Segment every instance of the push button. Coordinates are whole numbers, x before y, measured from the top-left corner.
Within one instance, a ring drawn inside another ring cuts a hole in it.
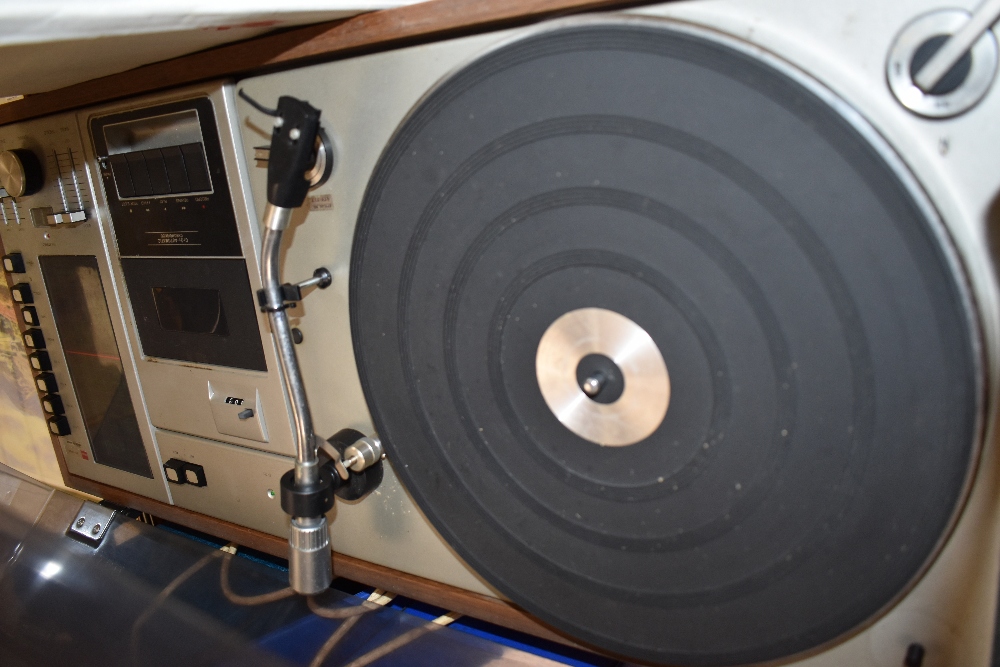
[[[50,415],[60,415],[64,414],[64,406],[60,396],[53,394],[43,396],[42,401],[43,410]]]
[[[203,488],[207,483],[203,467],[200,465],[191,463],[187,463],[184,470],[186,483]]]
[[[7,255],[4,255],[2,259],[4,270],[10,273],[24,273],[26,269],[22,254],[20,253],[12,253]]]
[[[210,191],[212,188],[203,147],[201,143],[184,144],[179,147],[182,152],[190,186],[192,192],[197,192]]]
[[[28,283],[19,283],[10,288],[13,300],[18,303],[27,304],[33,303],[33,296],[31,288]]]
[[[52,370],[51,360],[47,352],[43,351],[38,351],[29,355],[29,363],[34,371],[48,371]]]
[[[187,484],[200,487],[206,486],[207,482],[203,466],[175,458],[167,460],[163,465],[164,472],[168,481],[175,484]]]
[[[31,326],[37,326],[38,324],[37,310],[32,305],[21,308],[22,318],[26,325]]]
[[[186,483],[184,479],[184,468],[187,463],[179,459],[174,458],[167,461],[163,464],[164,473],[168,481],[175,484],[182,484]]]
[[[41,330],[32,328],[25,331],[22,335],[23,341],[26,348],[35,349],[45,349],[46,346],[43,334]]]
[[[45,372],[35,377],[35,383],[38,390],[43,393],[48,394],[53,394],[58,392],[58,385],[54,376],[52,373]]]
[[[152,187],[145,161],[141,152],[133,152],[124,154],[128,164],[129,171],[131,175],[134,189],[134,197],[140,197],[152,195]]]
[[[170,186],[170,192],[174,194],[184,194],[192,191],[188,178],[182,153],[179,146],[172,146],[160,149]]]
[[[60,436],[68,435],[71,433],[69,423],[65,416],[53,416],[47,420],[49,429],[52,434]]]
[[[117,188],[119,198],[130,198],[135,196],[135,191],[127,160],[124,154],[118,154],[108,157],[109,161]]]
[[[151,193],[154,195],[164,195],[169,194],[171,190],[165,165],[164,160],[159,149],[142,150],[142,155],[146,165],[151,187]]]

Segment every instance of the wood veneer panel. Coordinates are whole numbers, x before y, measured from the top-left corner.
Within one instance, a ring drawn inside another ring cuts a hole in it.
[[[208,80],[235,77],[385,49],[524,24],[558,15],[593,10],[615,9],[644,3],[633,0],[431,0],[423,3],[363,14],[344,20],[288,30],[148,65],[48,92],[30,95],[18,101],[0,105],[0,125],[26,119]]]

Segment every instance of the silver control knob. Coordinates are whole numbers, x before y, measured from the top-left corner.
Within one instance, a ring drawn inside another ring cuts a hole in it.
[[[996,19],[997,0],[988,0],[973,14],[957,9],[943,9],[920,16],[903,28],[894,41],[887,59],[886,74],[890,89],[899,102],[913,113],[930,118],[945,118],[960,114],[974,107],[990,88],[998,68],[998,43],[989,27]]]
[[[347,447],[344,451],[342,465],[356,472],[360,472],[380,461],[384,456],[383,448],[379,439],[372,437],[363,437],[353,444]]]
[[[27,149],[4,150],[0,155],[0,185],[8,195],[15,198],[33,194],[42,188],[44,180],[44,173],[41,163],[33,152]]]

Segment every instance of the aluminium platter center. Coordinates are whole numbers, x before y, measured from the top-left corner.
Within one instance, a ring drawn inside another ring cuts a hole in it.
[[[553,322],[540,339],[536,355],[536,369],[539,388],[546,403],[561,423],[578,436],[595,443],[608,446],[627,446],[644,439],[656,430],[665,416],[670,398],[669,375],[661,353],[648,333],[628,318],[613,311],[599,308],[583,308],[566,313]]]

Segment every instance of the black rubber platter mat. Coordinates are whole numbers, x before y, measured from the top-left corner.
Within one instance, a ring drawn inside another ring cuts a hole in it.
[[[695,34],[639,22],[570,26],[530,36],[490,52],[441,83],[405,120],[380,159],[363,202],[352,257],[351,309],[354,344],[366,397],[395,470],[437,529],[474,568],[519,605],[575,637],[635,660],[697,665],[754,663],[806,651],[842,636],[891,604],[932,558],[959,507],[978,448],[981,381],[978,336],[963,279],[942,232],[887,157],[815,87],[734,47]],[[651,437],[630,446],[605,448],[574,435],[546,408],[535,374],[535,353],[545,328],[567,311],[590,307],[614,310],[646,329],[663,355],[673,388],[666,417]]]

